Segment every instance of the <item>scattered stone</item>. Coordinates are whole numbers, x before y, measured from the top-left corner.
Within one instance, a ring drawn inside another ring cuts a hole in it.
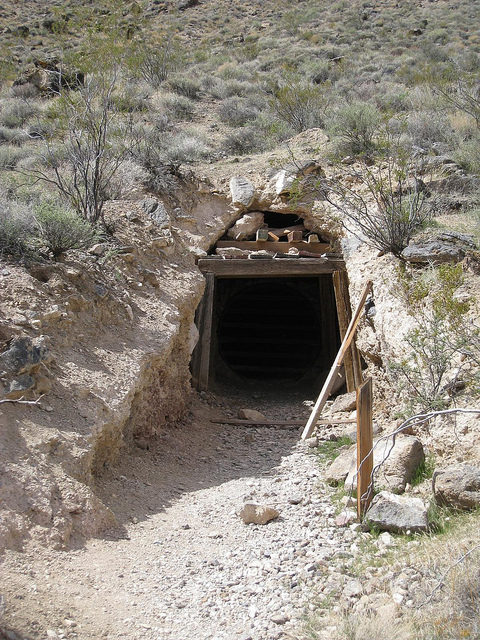
[[[375,496],[370,507],[367,512],[365,518],[369,524],[383,531],[388,531],[396,533],[404,533],[408,531],[415,533],[427,531],[428,527],[428,523],[427,508],[421,499],[408,496],[400,496],[386,491],[382,491]]]
[[[302,504],[301,503],[304,497],[300,494],[294,494],[296,495],[292,495],[288,500],[289,504],[296,505]]]
[[[356,512],[344,508],[340,514],[336,516],[335,521],[335,525],[339,527],[345,527],[351,524],[356,521],[357,517]]]
[[[330,409],[331,413],[342,412],[347,412],[352,411],[356,409],[356,392],[355,391],[338,396],[333,403]]]
[[[343,590],[343,595],[348,598],[360,596],[363,592],[363,588],[361,582],[358,580],[353,579],[353,580],[348,581]]]
[[[279,511],[272,507],[252,502],[246,502],[243,506],[239,513],[239,515],[245,524],[254,524],[265,525],[270,521],[277,518],[280,514]]]
[[[467,464],[460,464],[456,465],[452,465],[442,470],[435,471],[432,482],[435,499],[438,504],[460,509],[472,509],[480,506],[480,468]]]
[[[290,619],[289,615],[285,615],[279,614],[280,615],[275,615],[271,617],[271,621],[276,624],[279,625],[283,625],[287,623]]]
[[[94,244],[88,251],[89,254],[97,256],[103,256],[106,250],[106,245],[104,244]]]
[[[230,238],[236,241],[246,240],[254,238],[256,233],[264,224],[264,214],[261,212],[253,212],[244,215],[228,230],[227,235]]]
[[[253,202],[255,193],[255,189],[252,183],[247,178],[239,176],[240,177],[233,177],[230,181],[230,187],[231,197],[233,205],[243,208],[248,208]]]
[[[256,410],[250,409],[240,409],[238,412],[238,418],[242,419],[254,421],[256,420],[265,421],[266,419],[265,415],[260,412]]]

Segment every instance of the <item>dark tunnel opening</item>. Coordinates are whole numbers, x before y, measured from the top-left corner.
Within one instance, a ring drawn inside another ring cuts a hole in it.
[[[329,274],[324,276],[288,278],[227,278],[218,280],[215,297],[212,363],[213,378],[216,382],[225,380],[264,383],[285,382],[311,382],[318,385],[326,378],[339,346],[339,334],[332,279]]]

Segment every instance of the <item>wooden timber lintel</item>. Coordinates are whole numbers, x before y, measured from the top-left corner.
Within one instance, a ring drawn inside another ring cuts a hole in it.
[[[279,253],[287,253],[292,248],[309,251],[311,253],[323,254],[331,250],[330,244],[318,242],[295,241],[289,242],[277,242],[272,240],[254,241],[245,241],[223,240],[216,243],[217,248],[237,248],[252,251],[266,250]]]
[[[321,260],[316,258],[286,258],[254,260],[246,259],[223,259],[215,257],[198,259],[198,267],[204,274],[213,273],[216,277],[223,278],[235,277],[239,278],[262,277],[293,277],[312,276],[331,273],[345,270],[345,264],[343,259],[333,258],[326,258]]]

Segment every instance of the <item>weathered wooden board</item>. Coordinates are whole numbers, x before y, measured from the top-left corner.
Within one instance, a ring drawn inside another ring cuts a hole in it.
[[[211,273],[206,273],[206,286],[204,294],[204,298],[199,330],[200,336],[200,357],[198,379],[198,389],[202,391],[208,389],[210,366],[211,340],[215,282],[215,276]]]
[[[212,273],[219,277],[229,278],[234,277],[242,278],[259,277],[278,277],[313,276],[346,269],[343,259],[327,258],[323,260],[312,258],[251,260],[247,259],[230,259],[200,258],[197,265],[203,273]]]
[[[372,420],[373,406],[373,393],[372,378],[368,378],[357,390],[357,515],[361,519],[368,508],[373,496],[373,481],[372,477],[373,465],[373,424]]]

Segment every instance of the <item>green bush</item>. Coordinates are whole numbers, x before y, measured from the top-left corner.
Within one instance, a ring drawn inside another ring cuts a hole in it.
[[[182,75],[178,75],[173,77],[168,81],[168,85],[171,90],[176,93],[192,100],[198,100],[201,92],[201,83],[196,79]]]
[[[29,241],[33,232],[34,222],[31,210],[25,205],[7,200],[3,194],[0,206],[0,256],[21,257],[29,253],[30,249]]]
[[[81,218],[78,214],[71,210],[63,207],[57,203],[49,201],[44,201],[36,206],[34,211],[36,236],[39,244],[46,246],[55,259],[69,249],[77,249],[86,248],[92,244],[97,236],[91,224]]]
[[[259,136],[258,131],[252,127],[242,127],[226,136],[222,145],[225,151],[230,154],[238,154],[240,155],[252,152],[258,149],[263,143]]]
[[[38,113],[38,109],[31,104],[25,101],[12,99],[7,101],[2,102],[0,113],[0,124],[7,127],[12,128],[20,127],[35,114]]]
[[[274,114],[279,118],[286,122],[295,132],[299,133],[313,127],[320,127],[324,126],[325,120],[325,116],[328,105],[328,100],[324,91],[320,86],[305,84],[295,79],[288,79],[286,83],[278,87],[273,90],[273,96],[270,101],[270,106]]]
[[[231,97],[222,101],[218,108],[218,114],[221,121],[232,126],[242,126],[248,122],[255,119],[258,113],[258,110],[250,101],[236,97]]]
[[[328,127],[335,136],[337,140],[337,150],[339,153],[352,155],[356,156],[370,153],[375,150],[375,137],[378,131],[382,121],[382,117],[378,109],[373,105],[367,102],[355,101],[339,108],[332,116]]]
[[[175,94],[170,94],[163,97],[162,102],[163,107],[167,115],[169,115],[172,119],[177,121],[182,120],[191,120],[195,109],[193,101],[186,97]]]

